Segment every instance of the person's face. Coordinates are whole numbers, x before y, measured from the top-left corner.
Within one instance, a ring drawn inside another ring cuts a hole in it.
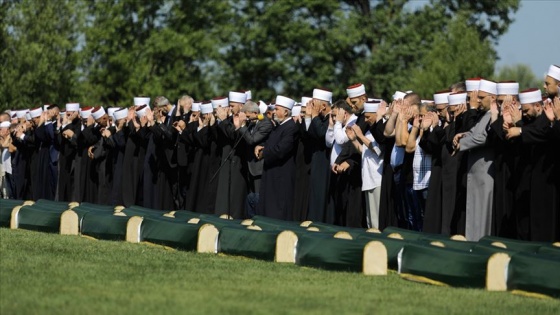
[[[278,122],[283,122],[288,116],[288,109],[285,108],[281,106],[276,105],[275,107],[274,114],[274,119]]]
[[[376,122],[377,118],[377,113],[365,113],[364,115],[366,123],[371,126],[372,125]]]
[[[5,137],[9,135],[9,128],[0,128],[0,137]]]
[[[200,115],[200,111],[193,111],[191,114],[192,119],[198,119]]]
[[[541,106],[537,103],[533,103],[531,104],[524,104],[521,106],[522,112],[523,117],[530,120],[536,118],[540,113]]]
[[[436,107],[435,106],[438,115],[441,119],[445,119],[448,109],[448,104],[437,104]]]
[[[545,79],[544,84],[545,93],[550,97],[558,96],[558,87],[560,84],[560,82],[549,76],[548,75]]]
[[[363,109],[363,108],[366,98],[365,96],[359,96],[361,97],[350,98],[350,100],[351,106],[354,112],[357,113],[361,112]]]
[[[108,115],[106,114],[104,115],[98,119],[97,118],[96,123],[100,125],[102,127],[107,127],[108,123]]]
[[[493,95],[488,93],[484,91],[479,91],[478,96],[478,101],[480,106],[486,111],[490,109],[490,107],[493,97]]]
[[[56,107],[49,110],[48,111],[48,116],[49,120],[55,120],[57,119],[60,112],[59,108],[57,107]]]
[[[229,106],[232,114],[235,115],[237,115],[240,111],[243,104],[236,102],[229,102]]]
[[[248,119],[252,121],[258,119],[258,113],[252,112],[245,112],[246,115]]]
[[[41,116],[33,118],[32,117],[33,126],[38,126],[40,122]]]
[[[72,121],[78,117],[78,111],[67,111],[66,114],[67,119],[70,121]]]
[[[306,106],[301,106],[301,116],[305,116],[306,112]]]
[[[267,118],[272,119],[273,117],[273,113],[275,112],[271,110],[267,110],[267,112],[265,114]]]

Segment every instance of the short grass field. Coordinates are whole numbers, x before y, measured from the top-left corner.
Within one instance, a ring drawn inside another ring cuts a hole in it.
[[[121,242],[98,241],[75,236],[66,236],[0,228],[0,314],[260,314],[535,314],[560,314],[560,300],[543,300],[512,295],[507,292],[489,292],[479,289],[464,289],[437,287],[403,280],[395,273],[382,277],[370,277],[355,273],[335,272],[235,257],[170,250],[162,247]]]

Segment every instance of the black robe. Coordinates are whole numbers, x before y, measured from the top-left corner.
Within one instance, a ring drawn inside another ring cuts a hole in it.
[[[295,185],[295,159],[297,150],[298,138],[298,129],[293,119],[289,119],[283,123],[277,125],[270,135],[263,149],[263,156],[264,162],[263,169],[262,182],[259,201],[257,208],[257,214],[273,218],[285,220],[290,220],[293,212],[293,200]]]
[[[325,137],[329,124],[330,114],[324,115],[320,115],[312,119],[307,133],[309,140],[307,144],[311,151],[310,175],[309,179],[310,183],[309,188],[309,206],[306,220],[334,223],[334,204],[330,212],[327,208],[329,197],[329,184],[331,175],[330,164],[330,159],[331,149],[326,146]],[[327,220],[327,213],[331,212],[331,220]]]
[[[141,203],[143,191],[143,184],[144,162],[146,154],[147,142],[147,128],[142,127],[136,130],[133,123],[129,122],[128,126],[124,128],[129,128],[129,134],[126,143],[122,168],[122,196],[124,206],[129,207],[133,205],[140,205]]]
[[[176,146],[178,133],[176,129],[173,128],[174,116],[168,116],[164,123],[155,125],[151,127],[152,135],[156,151],[157,173],[156,185],[152,188],[155,192],[155,200],[154,208],[166,210],[175,210],[179,208],[179,201],[176,197],[178,193],[178,183],[177,185],[178,174],[176,150]]]
[[[221,160],[221,151],[218,146],[216,141],[218,132],[216,123],[212,126],[207,126],[202,128],[194,133],[194,141],[197,148],[194,164],[195,171],[192,178],[193,183],[190,188],[189,195],[193,194],[195,199],[195,211],[200,213],[211,214],[215,213],[215,205],[218,186],[218,182],[215,176],[216,176]]]
[[[111,192],[111,196],[109,204],[114,205],[124,205],[122,192],[123,192],[122,186],[123,172],[123,164],[125,152],[129,129],[125,126],[120,130],[116,132],[116,128],[110,128],[112,135],[107,141],[107,145],[111,148],[112,154],[112,169],[113,178]]]
[[[32,186],[33,188],[33,200],[45,199],[54,200],[56,191],[56,183],[53,187],[53,181],[51,167],[51,158],[50,149],[54,141],[54,137],[48,132],[46,123],[41,125],[34,130],[34,143],[35,153],[33,156],[33,160],[31,172],[31,178],[33,182]],[[50,128],[52,128],[52,124],[50,124]]]
[[[292,221],[306,221],[309,202],[309,197],[310,175],[312,153],[311,148],[311,140],[306,129],[305,121],[300,123],[296,122],[296,125],[299,131],[298,138],[299,138],[296,156],[296,171],[293,212]]]
[[[99,129],[99,126],[90,126],[88,127],[84,127],[77,140],[78,146],[76,160],[76,172],[74,189],[74,200],[80,202],[97,203],[98,191],[98,179],[93,160],[88,155],[88,149],[97,143],[101,137]]]
[[[395,209],[395,201],[393,200],[393,196],[395,188],[394,173],[392,167],[389,162],[391,159],[391,155],[392,149],[395,143],[395,137],[388,137],[384,136],[384,132],[387,121],[380,120],[373,125],[371,129],[371,132],[376,142],[383,146],[382,152],[384,152],[383,160],[384,159],[382,174],[382,178],[380,195],[379,216],[379,229],[382,230],[389,226],[398,226],[398,221]]]
[[[58,196],[58,201],[76,201],[73,197],[75,177],[75,169],[77,161],[76,160],[78,148],[78,144],[77,140],[81,133],[81,120],[77,117],[69,124],[62,128],[57,137],[60,144],[59,161],[59,173]],[[74,134],[73,138],[67,139],[62,135],[65,130],[72,130]]]
[[[441,156],[443,147],[442,146],[445,134],[444,128],[441,126],[435,126],[432,131],[425,131],[419,143],[419,145],[426,154],[430,154],[432,158],[431,172],[425,208],[423,227],[423,232],[441,234],[442,208],[442,156]]]

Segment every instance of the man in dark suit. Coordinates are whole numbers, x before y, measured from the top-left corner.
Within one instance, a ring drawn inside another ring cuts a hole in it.
[[[259,159],[264,159],[263,167],[262,182],[259,196],[260,196],[257,210],[257,214],[279,219],[288,220],[293,212],[293,202],[295,179],[295,160],[297,148],[298,129],[293,119],[291,119],[291,109],[296,101],[280,95],[276,97],[274,118],[277,123],[277,125],[270,135],[264,146],[258,145],[254,149],[255,156]]]
[[[260,114],[259,107],[255,102],[247,101],[242,108],[238,116],[234,116],[233,120],[236,130],[238,130],[247,144],[246,155],[248,167],[248,184],[249,191],[247,197],[245,207],[249,218],[256,214],[256,209],[259,199],[259,193],[263,168],[263,159],[259,160],[253,153],[257,145],[263,145],[274,127],[270,119]]]

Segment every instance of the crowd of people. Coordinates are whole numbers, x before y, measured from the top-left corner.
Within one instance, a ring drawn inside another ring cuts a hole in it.
[[[252,99],[251,91],[231,91],[228,96],[200,102],[187,95],[180,97],[175,105],[165,97],[135,97],[129,108],[88,107],[68,102],[64,108],[51,104],[27,110],[6,111],[0,115],[1,175],[1,196],[5,198],[86,202],[111,205],[138,205],[153,209],[172,210],[184,209],[201,213],[228,214],[236,220],[260,215],[286,220],[309,220],[351,227],[383,228],[391,226],[447,235],[464,234],[472,242],[487,234],[532,241],[560,241],[560,67],[551,64],[544,82],[545,96],[536,87],[520,91],[517,81],[497,82],[476,78],[453,84],[449,89],[435,92],[432,100],[422,100],[415,92],[396,92],[390,102],[369,98],[364,84],[356,84],[346,88],[346,98],[333,102],[333,93],[323,88],[314,89],[311,96],[294,99],[279,95],[270,104]]]

